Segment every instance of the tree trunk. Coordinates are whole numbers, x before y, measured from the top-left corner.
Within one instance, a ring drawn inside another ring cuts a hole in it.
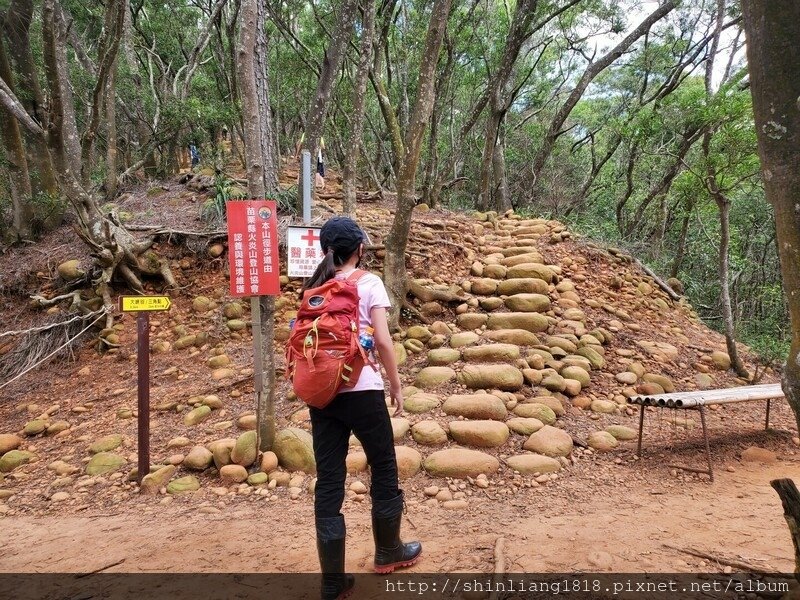
[[[375,0],[364,0],[362,35],[356,79],[353,95],[353,116],[348,146],[344,156],[342,178],[343,204],[343,213],[354,218],[356,211],[356,176],[364,126],[366,88],[372,56],[372,51],[375,23]]]
[[[277,191],[277,163],[274,156],[274,142],[271,137],[274,133],[269,112],[269,89],[266,82],[268,53],[264,19],[266,14],[265,0],[242,0],[238,60],[244,128],[245,157],[249,197],[256,199],[267,197]],[[261,320],[258,325],[261,329],[262,344],[263,388],[256,399],[259,417],[258,427],[259,449],[264,452],[272,448],[275,435],[275,383],[274,338],[275,297],[264,296],[259,299]],[[272,156],[265,159],[264,152]]]
[[[5,21],[5,32],[9,43],[8,50],[16,66],[21,88],[28,91],[21,100],[29,115],[41,125],[45,125],[47,121],[46,107],[31,49],[29,33],[33,14],[33,2],[29,0],[12,0]],[[34,196],[41,191],[54,199],[60,194],[49,150],[41,136],[25,132],[25,138],[32,162],[31,166],[36,168],[38,176],[32,183]]]
[[[720,241],[718,261],[718,275],[721,287],[720,298],[727,350],[731,361],[731,366],[740,377],[749,378],[749,375],[738,353],[735,337],[735,325],[730,296],[729,267],[730,225],[730,201],[720,194],[714,197],[718,207],[720,218]]]
[[[305,136],[302,148],[311,152],[312,172],[316,172],[317,147],[323,131],[329,101],[335,79],[339,72],[344,55],[345,49],[352,35],[353,23],[359,0],[342,0],[339,4],[339,15],[336,27],[332,34],[330,44],[325,53],[322,68],[314,97],[312,101],[307,115]],[[302,194],[298,194],[298,213],[302,214]],[[312,182],[312,189],[315,187]]]
[[[513,208],[509,192],[505,164],[504,140],[501,132],[495,145],[492,160],[494,187],[494,205],[496,210],[501,213]]]
[[[19,123],[9,111],[0,105],[0,115],[2,123],[0,130],[8,163],[12,210],[11,238],[15,241],[30,240],[32,233],[33,210],[31,204],[32,192],[28,164]],[[4,41],[0,38],[0,77],[13,92],[14,87],[13,78],[6,54]]]
[[[118,156],[117,141],[116,98],[116,83],[117,63],[116,59],[111,67],[105,94],[105,101],[106,131],[107,135],[106,148],[106,182],[105,189],[107,201],[111,201],[116,197],[117,191]]]
[[[675,7],[675,1],[667,0],[648,16],[629,34],[612,49],[596,61],[590,62],[574,88],[564,103],[557,111],[549,124],[540,148],[534,157],[531,170],[535,181],[539,179],[542,170],[553,149],[556,140],[560,134],[564,123],[583,95],[589,85],[596,77],[616,60],[639,39],[648,32],[653,25],[672,11]]]
[[[759,152],[767,200],[772,204],[776,219],[776,232],[783,282],[792,328],[792,342],[783,375],[783,390],[800,426],[800,267],[800,164],[800,108],[797,103],[800,93],[800,46],[797,42],[800,37],[800,4],[792,0],[744,0],[742,4],[747,42],[747,54]]]
[[[769,482],[780,498],[784,511],[784,517],[787,523],[792,540],[795,552],[795,572],[796,577],[800,577],[800,494],[793,480],[789,479],[777,479]]]
[[[434,94],[434,77],[452,0],[435,0],[432,11],[420,65],[417,95],[412,112],[409,128],[404,141],[404,155],[397,176],[397,206],[391,229],[385,243],[386,255],[384,266],[384,280],[392,302],[392,309],[389,316],[390,326],[395,330],[399,325],[399,317],[405,300],[407,289],[407,277],[405,257],[415,199],[415,180],[425,129],[433,108]]]

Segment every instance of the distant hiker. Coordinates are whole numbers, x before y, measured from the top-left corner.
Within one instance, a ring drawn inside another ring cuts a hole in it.
[[[191,159],[191,167],[194,168],[200,163],[200,154],[198,149],[195,144],[189,144],[189,151]]]
[[[322,599],[345,598],[354,584],[354,576],[344,573],[346,527],[341,510],[345,494],[346,460],[351,432],[360,441],[371,469],[372,526],[375,545],[374,570],[380,574],[417,563],[422,550],[420,542],[403,543],[400,538],[404,493],[398,488],[398,474],[391,422],[385,400],[384,382],[379,369],[374,365],[373,344],[386,371],[392,404],[397,406],[396,417],[402,413],[403,399],[392,340],[387,323],[386,310],[392,306],[380,277],[358,268],[365,249],[366,236],[354,220],[339,215],[328,220],[320,230],[320,244],[325,255],[313,275],[303,286],[300,307],[290,340],[291,349],[299,349],[290,362],[295,390],[309,404],[317,477],[314,500],[318,555],[322,573]],[[349,340],[358,357],[346,366],[334,364],[340,354],[324,350],[341,339]],[[332,338],[333,329],[338,332],[337,339]],[[329,388],[329,394],[319,392]]]

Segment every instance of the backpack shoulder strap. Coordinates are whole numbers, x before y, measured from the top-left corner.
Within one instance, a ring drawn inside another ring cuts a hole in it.
[[[367,274],[367,271],[360,269],[357,269],[345,280],[351,283],[356,284],[363,276]]]

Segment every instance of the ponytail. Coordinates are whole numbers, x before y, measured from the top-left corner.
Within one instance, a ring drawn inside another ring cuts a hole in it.
[[[307,279],[301,288],[301,297],[304,292],[311,288],[318,287],[335,277],[336,272],[335,270],[334,253],[333,249],[329,249],[325,254],[323,259],[319,264],[311,277]]]

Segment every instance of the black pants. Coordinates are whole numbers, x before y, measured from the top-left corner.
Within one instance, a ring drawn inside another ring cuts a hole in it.
[[[402,508],[402,498],[398,486],[398,476],[392,429],[383,391],[372,390],[339,394],[325,409],[310,408],[314,451],[318,477],[315,490],[315,515],[317,519],[339,516],[344,499],[346,474],[346,459],[351,431],[361,443],[371,469],[371,494],[374,514],[379,517],[395,516]]]

